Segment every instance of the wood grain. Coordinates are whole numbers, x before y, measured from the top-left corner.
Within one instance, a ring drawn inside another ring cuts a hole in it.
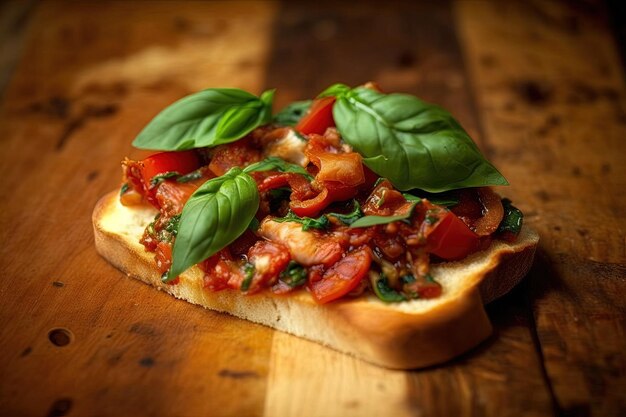
[[[380,416],[616,416],[626,414],[626,364],[624,360],[626,324],[625,181],[626,91],[623,71],[601,2],[399,2],[339,2],[95,2],[48,1],[39,3],[31,20],[23,25],[26,45],[0,106],[0,297],[0,416],[97,415]],[[490,340],[447,365],[413,372],[387,371],[294,337],[179,302],[119,273],[94,253],[90,213],[98,197],[120,185],[119,159],[142,155],[129,144],[142,126],[164,106],[190,92],[212,86],[234,86],[254,92],[278,87],[277,108],[295,99],[309,98],[336,81],[355,85],[373,79],[388,90],[413,93],[450,109],[513,185],[501,191],[526,211],[526,220],[542,234],[541,252],[528,278],[509,295],[487,306],[496,331]]]
[[[624,75],[607,24],[607,17],[602,7],[570,8],[564,4],[535,2],[500,5],[484,3],[470,4],[459,2],[456,10],[484,126],[495,163],[503,167],[505,175],[516,179],[510,194],[526,212],[528,221],[540,231],[542,251],[535,270],[530,276],[530,298],[537,340],[559,415],[623,415],[626,410],[623,393],[626,389],[626,378],[623,351],[626,341],[626,303],[621,295],[626,287],[626,222],[622,214],[626,211],[626,166],[624,162],[626,127]]]

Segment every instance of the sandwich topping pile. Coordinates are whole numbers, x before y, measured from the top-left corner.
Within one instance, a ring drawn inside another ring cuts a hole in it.
[[[513,242],[521,230],[523,215],[508,199],[502,199],[489,187],[508,184],[502,175],[485,159],[466,132],[447,111],[406,94],[384,94],[374,83],[354,88],[337,83],[311,101],[294,102],[273,116],[272,112],[273,90],[258,97],[238,89],[209,89],[187,96],[164,110],[149,123],[133,142],[134,147],[159,151],[143,160],[123,160],[124,179],[119,199],[124,206],[153,205],[158,213],[142,234],[141,242],[147,251],[152,252],[163,281],[175,286],[181,273],[196,264],[203,272],[206,291],[239,291],[250,295],[264,290],[283,295],[295,291],[309,291],[316,302],[323,304],[369,292],[388,303],[439,297],[445,289],[429,273],[431,264],[462,259],[474,252],[488,248],[494,239]]]

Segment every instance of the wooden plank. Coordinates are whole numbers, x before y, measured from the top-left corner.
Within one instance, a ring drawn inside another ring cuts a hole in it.
[[[308,400],[299,415],[339,415],[360,415],[371,409],[371,415],[385,415],[385,408],[399,414],[439,416],[488,415],[535,416],[551,414],[553,407],[542,373],[541,364],[534,345],[525,292],[519,291],[488,309],[496,328],[496,335],[481,347],[446,366],[406,373],[401,378],[397,373],[378,371],[379,378],[370,379],[371,368],[339,355],[321,354],[318,347],[304,342],[298,344],[297,355],[302,358],[329,358],[318,366],[305,359],[299,361],[273,355],[277,351],[290,351],[294,342],[275,336],[265,415],[293,415],[303,397]],[[337,82],[355,85],[371,80],[379,81],[383,89],[412,93],[450,109],[482,146],[482,137],[454,29],[454,21],[448,4],[396,2],[392,7],[380,8],[377,2],[363,2],[356,8],[346,5],[318,4],[314,10],[299,2],[286,2],[281,9],[274,37],[274,46],[267,73],[269,86],[278,87],[280,104],[314,96],[328,86]],[[308,383],[303,382],[308,375],[318,376],[323,371],[325,384],[320,386],[315,377]],[[276,384],[288,386],[292,395],[278,395]],[[395,388],[380,391],[374,381],[385,381]],[[342,386],[358,387],[360,399],[356,399],[353,390],[344,390]],[[514,184],[517,180],[516,176],[509,176]],[[348,403],[359,407],[347,408]]]
[[[1,215],[0,282],[1,305],[0,414],[9,415],[256,415],[262,412],[272,337],[270,329],[181,303],[134,280],[125,278],[94,252],[90,215],[97,198],[120,184],[119,160],[131,151],[130,142],[143,124],[165,105],[187,93],[207,86],[230,85],[258,92],[264,79],[263,69],[275,7],[273,3],[210,3],[42,2],[29,32],[29,44],[8,90],[0,124]],[[64,330],[48,335],[55,328],[70,329],[70,343],[63,347]]]
[[[625,222],[623,214],[626,210],[626,167],[624,163],[626,127],[624,73],[607,25],[607,18],[602,8],[591,3],[579,9],[555,2],[500,3],[496,2],[458,2],[456,10],[486,134],[496,164],[502,166],[505,174],[516,179],[511,195],[528,214],[528,221],[540,231],[542,237],[539,270],[530,276],[531,298],[538,339],[559,415],[625,415],[626,376],[623,352],[626,347],[626,303],[622,294],[626,289]]]

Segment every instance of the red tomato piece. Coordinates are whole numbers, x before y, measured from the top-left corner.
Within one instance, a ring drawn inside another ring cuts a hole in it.
[[[263,159],[260,151],[252,146],[249,140],[243,139],[235,142],[219,146],[215,148],[214,152],[209,165],[209,169],[217,176],[223,175],[230,169],[236,166],[238,167],[242,167]]]
[[[176,172],[183,175],[195,170],[201,165],[197,153],[193,150],[178,152],[163,152],[152,155],[142,161],[143,168],[142,175],[145,187],[149,190],[151,180],[157,175],[169,172]]]
[[[304,134],[323,134],[328,127],[335,127],[332,111],[336,98],[334,97],[324,97],[314,101],[308,111],[297,124],[295,128],[298,131]]]
[[[479,245],[479,238],[463,221],[450,211],[446,211],[431,230],[425,234],[427,238],[427,251],[447,260],[457,260],[465,257],[472,252],[478,249]]]
[[[357,288],[362,279],[366,276],[369,270],[372,258],[371,251],[367,246],[350,252],[348,254],[333,265],[325,272],[321,280],[315,282],[309,281],[309,287],[314,299],[321,304],[327,303],[337,299],[347,294]]]
[[[268,284],[273,284],[278,278],[279,273],[283,271],[287,266],[291,258],[289,251],[287,247],[279,243],[262,240],[253,245],[248,253],[248,258],[249,262],[255,265],[255,271],[248,293],[252,293],[256,292]]]

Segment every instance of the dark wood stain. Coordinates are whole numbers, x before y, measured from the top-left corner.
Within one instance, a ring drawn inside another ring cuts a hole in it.
[[[144,357],[139,360],[139,365],[143,367],[150,368],[154,366],[156,362],[153,357]]]
[[[29,346],[29,347],[26,348],[21,352],[20,357],[25,357],[31,354],[33,350],[33,348]]]
[[[54,281],[52,284],[54,287],[61,288],[65,286],[65,284],[63,282],[59,281]]]
[[[243,371],[228,369],[221,369],[218,374],[218,376],[225,378],[240,379],[259,378],[259,373],[252,371]]]
[[[68,415],[72,408],[73,404],[73,400],[70,398],[60,398],[53,403],[47,415],[49,417],[60,417]]]

